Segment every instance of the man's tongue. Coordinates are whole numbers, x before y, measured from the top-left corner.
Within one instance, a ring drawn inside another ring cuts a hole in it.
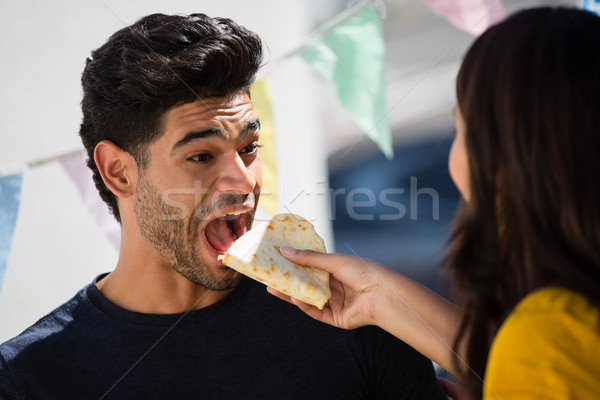
[[[219,252],[226,252],[230,248],[234,241],[230,230],[225,220],[219,218],[215,220],[208,224],[205,230],[205,234],[209,244]]]

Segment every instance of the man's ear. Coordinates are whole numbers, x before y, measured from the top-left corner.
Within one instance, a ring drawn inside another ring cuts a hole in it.
[[[112,142],[105,139],[97,144],[94,151],[94,160],[105,184],[113,193],[116,197],[123,198],[131,196],[135,193],[138,175],[138,168],[135,159],[128,153]]]

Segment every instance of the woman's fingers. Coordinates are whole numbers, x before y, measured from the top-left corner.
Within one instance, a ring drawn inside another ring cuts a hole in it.
[[[385,271],[384,267],[370,260],[343,254],[333,253],[324,253],[308,250],[299,250],[289,247],[282,246],[279,250],[282,255],[291,261],[299,265],[318,268],[330,273],[330,281],[331,297],[323,310],[294,299],[269,291],[278,297],[297,305],[300,309],[313,318],[341,328],[348,329],[372,323],[372,311],[374,307],[374,302],[377,297],[374,293],[379,287],[381,283],[380,273]]]
[[[335,273],[339,268],[341,255],[333,253],[323,253],[310,250],[300,250],[286,246],[282,246],[279,250],[282,255],[291,261],[297,264],[307,266],[316,267],[331,273]]]
[[[287,302],[297,306],[302,311],[311,317],[315,319],[329,324],[334,326],[334,322],[333,316],[328,304],[325,305],[323,310],[320,310],[316,307],[309,304],[305,303],[300,300],[291,297],[271,287],[267,287],[267,291],[271,294]]]
[[[282,246],[279,251],[284,257],[297,264],[305,266],[314,267],[327,271],[345,284],[352,284],[358,279],[365,276],[364,274],[370,275],[371,271],[376,263],[370,260],[339,253],[325,253],[309,250],[300,250],[290,247]]]
[[[295,298],[291,298],[291,302],[297,306],[305,313],[314,319],[331,325],[338,326],[340,325],[336,324],[331,311],[328,304],[324,306],[323,310],[320,310],[316,307],[312,305],[303,302]]]
[[[267,291],[271,294],[283,300],[293,304],[292,300],[290,296],[283,293],[271,287],[267,286]]]

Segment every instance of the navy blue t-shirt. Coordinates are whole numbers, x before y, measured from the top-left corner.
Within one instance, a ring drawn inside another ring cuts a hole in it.
[[[211,306],[183,314],[155,315],[136,313],[118,307],[105,299],[93,283],[85,287],[72,299],[14,338],[0,346],[0,400],[23,399],[66,400],[71,399],[324,399],[441,399],[446,398],[437,383],[431,362],[402,342],[376,327],[366,327],[350,331],[334,328],[309,318],[295,307],[268,294],[262,285],[246,278],[227,298]]]

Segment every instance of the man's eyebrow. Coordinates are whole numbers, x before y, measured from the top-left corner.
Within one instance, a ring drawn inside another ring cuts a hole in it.
[[[210,128],[205,130],[197,131],[193,131],[188,133],[182,138],[176,142],[172,148],[172,152],[192,141],[202,139],[218,136],[224,137],[223,132],[218,128]],[[247,135],[251,134],[260,129],[260,121],[257,119],[247,123],[240,133],[240,138]]]
[[[197,131],[193,131],[188,133],[182,138],[175,143],[172,148],[172,152],[192,141],[200,139],[205,139],[211,137],[220,136],[224,136],[221,130],[217,128],[210,128],[205,130]]]

